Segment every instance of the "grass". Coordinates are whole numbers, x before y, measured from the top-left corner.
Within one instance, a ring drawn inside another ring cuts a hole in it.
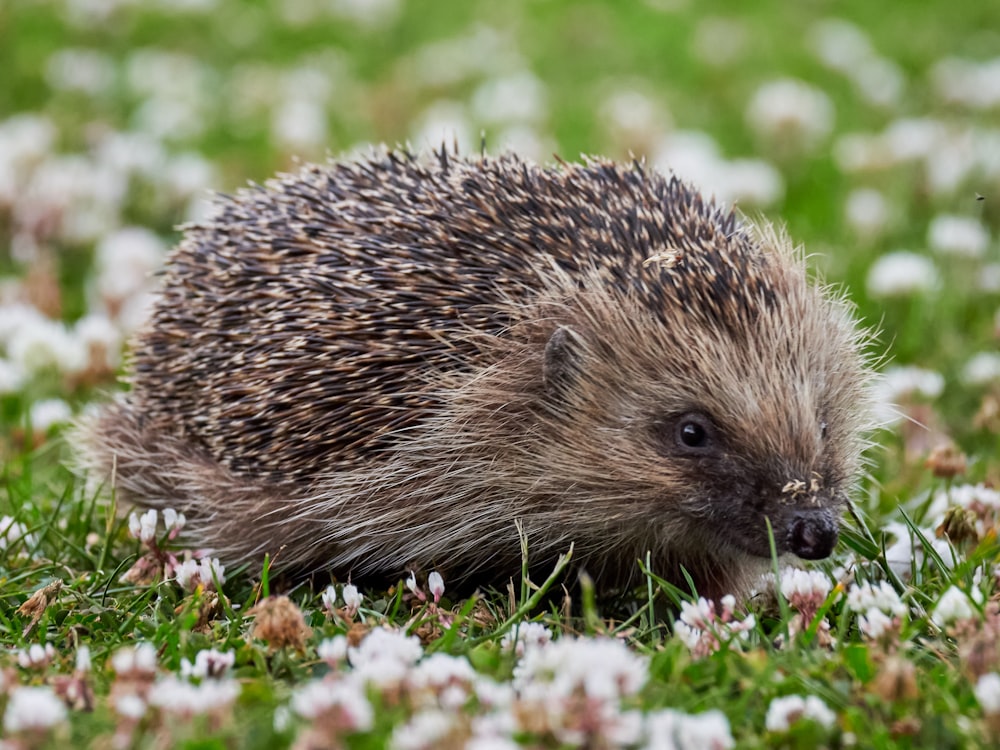
[[[16,715],[19,686],[49,686],[66,699],[68,715],[43,731],[5,730],[10,747],[308,747],[459,747],[473,736],[479,747],[640,746],[649,738],[672,736],[684,748],[709,747],[707,737],[728,737],[706,712],[721,711],[738,747],[972,747],[997,742],[1000,720],[987,678],[998,671],[997,502],[988,487],[1000,485],[1000,379],[965,375],[974,354],[997,354],[1000,104],[974,107],[938,84],[946,58],[984,61],[996,52],[990,4],[915,2],[896,14],[869,3],[702,2],[590,3],[386,2],[370,22],[327,11],[321,2],[249,2],[109,4],[106,19],[68,0],[0,5],[0,68],[0,336],[0,362],[28,368],[0,392],[0,514],[7,519],[0,543],[0,713]],[[364,590],[360,612],[324,605],[321,591],[228,568],[218,594],[209,583],[187,591],[171,579],[126,584],[121,577],[151,550],[128,534],[128,520],[66,469],[74,447],[41,420],[38,403],[58,398],[77,413],[114,390],[119,361],[89,353],[88,367],[68,367],[61,351],[18,361],[13,302],[27,302],[77,336],[79,319],[109,309],[119,338],[130,330],[124,309],[145,291],[141,278],[116,298],[106,285],[115,274],[101,270],[102,244],[124,226],[148,227],[165,247],[177,239],[176,225],[198,212],[204,186],[228,191],[309,159],[379,141],[429,145],[447,125],[473,149],[514,140],[541,159],[587,153],[657,157],[679,130],[708,135],[724,159],[764,159],[781,178],[781,197],[739,203],[749,215],[781,222],[812,254],[816,270],[848,292],[862,320],[879,331],[875,349],[905,418],[878,432],[856,508],[833,559],[811,566],[827,583],[810,605],[799,591],[765,595],[750,603],[755,623],[740,637],[719,620],[708,623],[721,648],[699,657],[681,638],[675,620],[695,621],[688,596],[648,573],[645,586],[623,601],[605,602],[584,584],[563,602],[560,572],[538,589],[516,581],[511,590],[435,602],[423,582],[418,596],[402,583],[385,591]],[[834,119],[814,143],[795,146],[794,128],[776,139],[746,121],[747,104],[762,84],[785,77],[805,82],[828,97]],[[853,23],[903,83],[897,93],[873,104],[850,76],[819,58],[816,25],[829,14]],[[354,648],[382,624],[417,637],[424,656],[417,664],[386,646],[391,664],[319,655],[320,644],[344,635]],[[870,282],[873,262],[903,248],[932,262],[934,282],[880,296]],[[885,634],[871,636],[871,612],[853,610],[849,594],[865,581],[886,581],[906,606]],[[544,669],[501,644],[532,621],[573,645]],[[937,218],[963,216],[990,238],[981,252],[956,256],[928,239]],[[583,665],[609,683],[630,672],[635,656],[642,683],[587,704],[585,682],[557,682]],[[815,696],[834,714],[767,729],[776,698]],[[207,648],[234,656],[224,680],[194,676],[172,691],[168,681]],[[887,214],[868,229],[846,216],[845,203],[861,187],[879,191]],[[140,643],[155,648],[155,672],[114,668],[112,657]],[[260,603],[282,593],[296,606],[275,631],[262,630]],[[851,168],[844,156],[851,137],[893,133]],[[344,687],[343,704],[302,707],[312,684]],[[941,387],[901,387],[902,365],[941,375]],[[902,126],[923,122],[939,128],[930,148],[897,136]],[[954,586],[967,593],[970,610],[948,616],[941,597]],[[930,450],[947,443],[968,462],[954,473]],[[238,681],[239,697],[213,705],[209,690]],[[20,653],[48,642],[53,654],[21,666]],[[628,646],[621,652],[588,651],[599,635]],[[519,77],[514,95],[490,97],[490,85]],[[27,114],[37,149],[11,135]],[[133,717],[122,706],[123,695],[154,703]],[[52,590],[46,607],[24,610],[33,592]],[[68,49],[96,54],[70,57],[61,74],[53,60]],[[114,133],[136,138],[109,158]],[[505,727],[489,733],[471,720],[478,715]],[[89,670],[73,666],[82,646],[90,650]],[[306,108],[282,127],[280,115],[305,102]],[[469,663],[479,677],[446,677]],[[708,716],[706,734],[683,721]],[[613,104],[620,92],[635,93],[627,106]],[[323,126],[308,129],[318,107]]]

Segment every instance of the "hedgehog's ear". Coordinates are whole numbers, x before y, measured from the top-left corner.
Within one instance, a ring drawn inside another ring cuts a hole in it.
[[[582,369],[584,358],[585,341],[581,335],[568,326],[559,326],[551,335],[544,349],[543,379],[546,390],[552,395],[558,395],[573,385]]]

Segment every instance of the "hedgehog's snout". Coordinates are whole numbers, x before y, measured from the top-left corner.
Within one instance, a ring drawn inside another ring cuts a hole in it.
[[[813,560],[826,558],[831,554],[838,540],[839,532],[839,523],[835,514],[828,508],[812,508],[794,511],[789,519],[787,527],[786,545],[787,549],[802,559]]]

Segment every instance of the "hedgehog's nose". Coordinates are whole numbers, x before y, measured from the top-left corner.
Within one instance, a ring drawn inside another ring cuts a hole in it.
[[[793,514],[788,527],[787,548],[800,558],[810,560],[826,558],[830,555],[838,539],[839,528],[837,520],[831,512],[825,510],[805,510],[797,511]]]

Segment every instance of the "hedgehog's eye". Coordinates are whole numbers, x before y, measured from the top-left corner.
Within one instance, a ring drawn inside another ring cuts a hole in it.
[[[705,415],[695,412],[682,415],[675,421],[675,444],[683,452],[692,455],[699,455],[704,454],[714,449],[716,445],[716,437],[714,425]]]

